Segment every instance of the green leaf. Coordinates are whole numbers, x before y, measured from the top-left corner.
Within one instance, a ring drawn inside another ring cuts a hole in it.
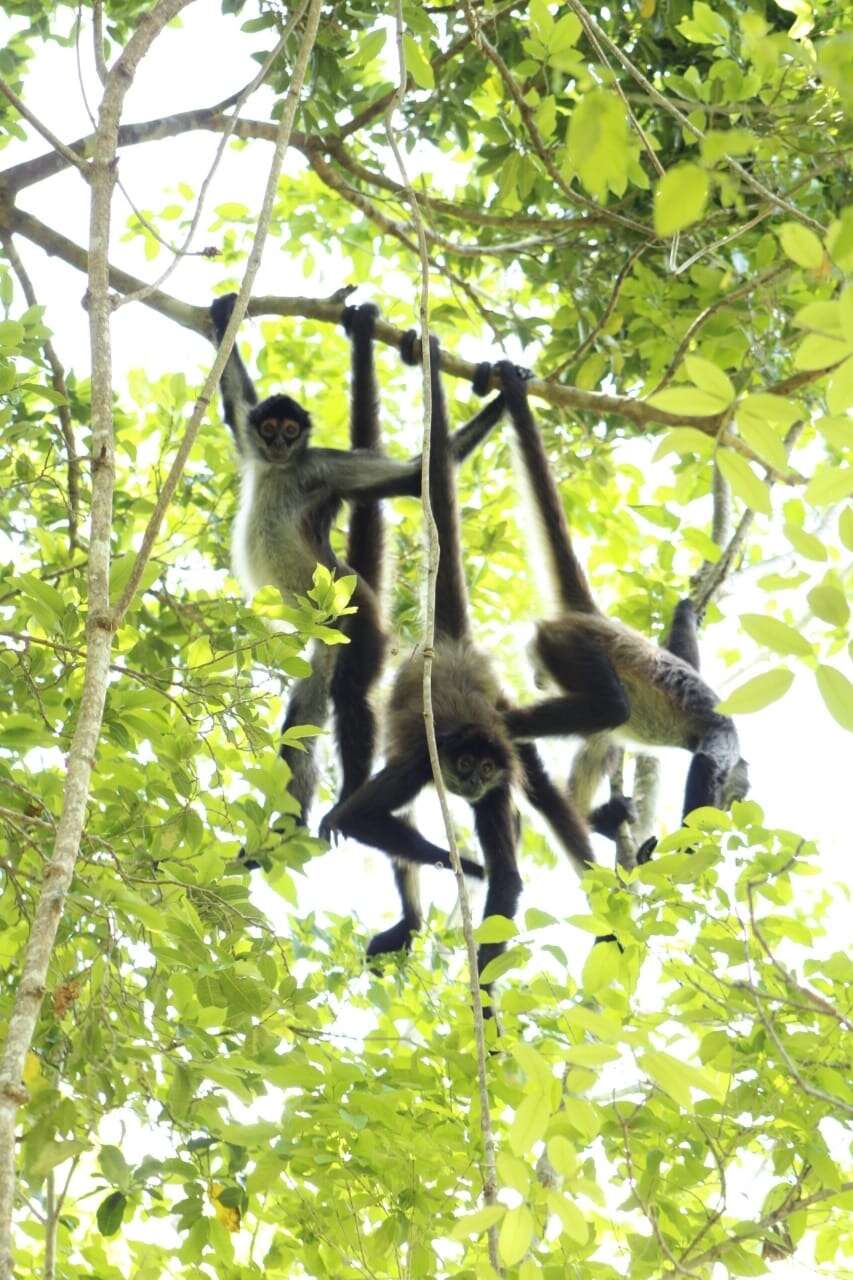
[[[517,1109],[509,1131],[509,1144],[515,1155],[522,1156],[538,1141],[543,1137],[552,1113],[550,1091],[536,1089],[525,1096]]]
[[[640,1058],[640,1066],[651,1079],[680,1106],[692,1113],[693,1105],[689,1087],[680,1061],[663,1052],[657,1051],[648,1051]]]
[[[657,184],[654,199],[654,225],[656,233],[661,236],[669,236],[697,221],[705,210],[709,193],[709,180],[706,171],[696,164],[688,163],[671,168]]]
[[[787,257],[804,268],[817,269],[822,265],[824,257],[824,247],[815,232],[799,223],[791,221],[783,224],[776,231],[782,248]]]
[[[547,1152],[549,1160],[554,1169],[564,1177],[573,1177],[578,1167],[578,1156],[575,1148],[563,1135],[556,1135],[547,1142]]]
[[[559,1217],[563,1231],[569,1238],[582,1245],[586,1244],[589,1234],[589,1228],[582,1213],[572,1199],[560,1192],[553,1190],[548,1193],[548,1203],[550,1210]]]
[[[713,436],[702,432],[692,427],[676,427],[668,430],[664,433],[652,459],[656,461],[672,451],[680,454],[698,453],[701,458],[709,458],[714,451],[715,443]]]
[[[616,94],[604,89],[595,89],[585,94],[571,114],[568,131],[567,150],[571,165],[589,192],[599,200],[603,200],[609,189],[619,193],[626,183],[628,155],[628,127],[624,106]]]
[[[531,33],[543,44],[547,46],[555,25],[546,0],[530,0],[529,13]]]
[[[817,507],[832,505],[841,501],[853,494],[853,467],[834,467],[827,464],[814,475],[805,492],[806,501]]]
[[[531,1086],[536,1089],[546,1092],[552,1087],[555,1077],[551,1066],[547,1059],[528,1044],[521,1042],[512,1048],[512,1055],[525,1073]]]
[[[680,386],[665,389],[651,396],[647,403],[675,415],[682,415],[686,417],[715,415],[720,413],[726,408],[727,402],[718,396],[691,386]]]
[[[741,623],[745,631],[759,643],[783,655],[790,654],[804,656],[811,655],[814,647],[794,628],[774,618],[756,614],[743,614],[741,618]]]
[[[457,1220],[450,1233],[450,1239],[461,1241],[472,1235],[480,1235],[498,1222],[507,1211],[503,1204],[496,1204],[486,1206]]]
[[[475,941],[479,944],[488,943],[499,943],[509,941],[519,933],[518,928],[512,920],[500,915],[494,915],[484,919],[474,932]]]
[[[514,1266],[523,1258],[529,1247],[533,1238],[534,1222],[532,1212],[523,1204],[507,1212],[501,1225],[498,1244],[501,1259],[506,1266]]]
[[[853,551],[853,507],[847,507],[841,513],[838,524],[839,535],[845,547],[849,550]]]
[[[753,510],[761,514],[771,515],[771,506],[767,484],[757,476],[748,462],[743,458],[729,449],[722,448],[717,451],[716,462],[724,478],[729,484],[734,494]]]
[[[125,1195],[118,1190],[110,1194],[99,1204],[96,1215],[98,1229],[103,1236],[111,1236],[117,1233],[122,1223],[127,1203]]]
[[[853,406],[853,357],[846,360],[831,376],[827,392],[827,404],[832,414],[843,414]]]
[[[794,678],[793,674],[788,668],[778,667],[745,682],[717,706],[716,710],[722,714],[733,716],[759,711],[781,698],[791,686]]]
[[[130,1185],[131,1171],[121,1151],[113,1145],[106,1145],[101,1147],[98,1158],[99,1165],[106,1179],[113,1186],[127,1190]]]
[[[404,50],[406,69],[419,89],[430,90],[435,87],[435,79],[432,67],[414,37],[407,33],[404,37]]]
[[[714,363],[701,357],[688,355],[685,360],[685,366],[691,380],[697,386],[710,394],[719,397],[727,406],[735,397],[735,389],[727,375]]]
[[[529,959],[530,953],[528,948],[523,946],[516,946],[494,957],[485,967],[480,975],[482,982],[487,983],[492,981],[515,968],[520,967]]]
[[[618,947],[613,941],[592,946],[585,962],[582,975],[582,986],[585,994],[592,995],[610,986],[621,971],[621,955]]]
[[[772,426],[764,422],[759,422],[753,418],[739,422],[740,435],[762,460],[777,471],[784,473],[787,469],[787,454],[783,443]]]
[[[756,393],[742,397],[737,406],[737,417],[739,424],[745,421],[770,422],[789,429],[804,414],[799,402],[783,396],[766,393]]]
[[[804,530],[790,522],[786,522],[783,527],[783,532],[788,540],[798,553],[808,559],[821,562],[828,558],[827,550],[819,538],[815,535]]]
[[[843,591],[837,586],[831,583],[825,582],[809,590],[808,597],[809,605],[814,615],[827,623],[838,626],[845,626],[850,616],[850,608]]]
[[[557,22],[549,38],[545,41],[550,53],[559,55],[576,44],[582,31],[581,23],[574,13],[565,13]]]
[[[809,334],[800,343],[794,355],[794,365],[797,370],[806,371],[813,371],[830,368],[851,355],[850,344],[843,340],[816,334]]]
[[[826,706],[833,718],[846,730],[853,731],[853,684],[839,669],[826,665],[818,665],[816,672],[816,678],[819,690]]]
[[[0,347],[9,350],[13,350],[21,346],[25,338],[25,327],[17,321],[11,320],[2,320],[0,324]]]

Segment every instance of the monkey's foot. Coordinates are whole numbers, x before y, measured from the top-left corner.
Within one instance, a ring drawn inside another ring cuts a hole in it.
[[[374,960],[379,957],[396,952],[410,952],[414,927],[403,918],[398,923],[373,937],[368,945],[367,952],[368,961]],[[371,970],[376,973],[381,972],[381,967],[370,963]]]
[[[647,839],[638,849],[636,855],[636,862],[638,866],[644,865],[650,861],[658,842],[657,838],[652,836]]]
[[[632,799],[623,795],[615,795],[592,811],[589,816],[589,823],[594,831],[612,840],[616,839],[620,826],[626,822],[632,825],[637,819],[637,811]]]

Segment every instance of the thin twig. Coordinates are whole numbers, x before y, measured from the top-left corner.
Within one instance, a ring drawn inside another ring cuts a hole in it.
[[[488,1205],[496,1204],[497,1182],[495,1145],[490,1112],[484,1022],[471,908],[438,756],[432,699],[432,671],[435,635],[435,599],[439,558],[442,552],[431,502],[429,477],[431,436],[431,357],[429,335],[429,259],[424,225],[417,198],[410,181],[393,123],[394,112],[402,107],[406,89],[402,0],[394,0],[399,81],[386,118],[386,133],[406,192],[417,237],[420,265],[420,314],[422,353],[423,404],[422,497],[425,529],[428,543],[427,597],[423,644],[423,697],[425,730],[434,785],[439,801],[457,886],[468,958],[469,982],[473,1012],[480,1104],[480,1119],[483,1148],[483,1200]],[[494,1225],[488,1229],[489,1257],[494,1270],[501,1274],[497,1231]]]
[[[632,250],[616,277],[608,302],[599,319],[589,333],[572,354],[546,375],[545,382],[553,382],[568,368],[576,364],[587,351],[608,321],[614,310],[623,286],[629,275],[634,264],[649,246],[643,242]]]

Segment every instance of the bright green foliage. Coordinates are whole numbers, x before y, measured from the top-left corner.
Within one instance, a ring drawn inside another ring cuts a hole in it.
[[[245,603],[227,568],[237,485],[227,430],[213,411],[201,429],[129,613],[114,638],[109,690],[79,860],[60,927],[19,1111],[16,1275],[44,1276],[48,1205],[68,1185],[56,1226],[57,1278],[490,1278],[488,1232],[509,1280],[760,1276],[782,1257],[829,1277],[851,1273],[851,962],[838,936],[838,891],[810,840],[811,798],[804,794],[800,834],[770,822],[777,795],[693,814],[627,882],[602,866],[585,876],[588,906],[572,917],[558,897],[480,926],[477,938],[509,944],[492,963],[502,1036],[489,1023],[488,1090],[497,1153],[498,1203],[486,1206],[474,1038],[461,937],[434,911],[412,954],[378,978],[363,967],[371,885],[353,891],[353,915],[316,914],[304,906],[326,847],[296,826],[278,748],[283,693],[307,668],[308,641],[338,642],[353,583],[319,572],[308,598],[285,606],[270,588]],[[469,34],[464,6],[404,4],[409,91],[398,121],[431,238],[431,321],[450,352],[488,356],[503,344],[574,398],[557,408],[534,401],[568,518],[601,605],[656,640],[700,568],[727,562],[710,529],[715,468],[728,484],[739,541],[703,633],[703,664],[728,672],[723,710],[755,722],[791,689],[811,700],[813,726],[853,730],[849,604],[853,542],[853,208],[849,188],[851,28],[842,5],[640,4],[589,11],[655,92],[594,45],[567,4],[474,6],[498,63]],[[43,353],[50,323],[60,360],[72,339],[49,290],[30,307],[4,258],[0,281],[0,1027],[7,1021],[63,798],[65,758],[79,711],[86,648],[90,393],[85,362],[56,384]],[[320,296],[345,284],[366,285],[393,325],[409,327],[417,311],[418,265],[385,129],[396,52],[387,4],[326,5],[257,293]],[[530,694],[515,630],[542,612],[505,430],[460,469],[464,546],[474,619],[514,694]],[[169,368],[168,321],[156,374],[142,365],[116,383],[112,599],[120,596],[197,392],[198,366]],[[240,344],[262,392],[281,387],[309,400],[320,444],[346,445],[346,341],[332,325],[302,318],[297,314],[247,325]],[[269,154],[264,107],[252,102],[198,236],[218,253],[162,286],[196,305],[239,282],[257,213],[231,160]],[[0,75],[23,98],[44,72],[45,42],[75,83],[74,5],[12,0]],[[116,232],[153,280],[192,218],[197,194],[163,142],[163,176]],[[393,505],[389,620],[402,655],[420,638],[421,512],[411,499]],[[396,457],[418,451],[418,376],[379,350],[385,444]],[[205,16],[211,35],[262,56],[276,39],[281,7],[228,1]],[[151,7],[139,0],[107,0],[104,26],[108,62]],[[32,128],[0,97],[3,167],[18,163]],[[537,826],[524,822],[522,867],[535,899],[538,868],[555,854]],[[244,845],[279,900],[270,912],[235,859]],[[295,38],[270,73],[279,97],[290,83]],[[473,409],[469,394],[448,380],[454,423]],[[780,745],[786,767],[807,748],[794,725]],[[321,804],[338,783],[323,737]],[[15,232],[22,259],[41,253]]]

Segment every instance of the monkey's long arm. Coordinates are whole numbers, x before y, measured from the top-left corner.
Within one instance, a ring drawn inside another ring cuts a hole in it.
[[[221,378],[220,385],[223,402],[223,415],[227,424],[234,434],[238,449],[240,448],[240,433],[244,429],[248,410],[258,402],[256,390],[241,358],[235,341]],[[216,298],[209,309],[217,342],[221,342],[232,313],[236,295],[232,294]]]
[[[495,787],[474,807],[476,832],[486,861],[488,886],[483,918],[499,914],[511,920],[515,915],[523,885],[518,869],[516,855],[517,833],[518,829],[509,787]],[[505,949],[505,942],[481,944],[478,951],[478,971],[482,972],[488,963]],[[485,990],[490,990],[490,984],[486,984]]]
[[[529,406],[525,380],[516,367],[510,361],[501,361],[495,367],[500,376],[506,405],[516,431],[524,465],[545,536],[553,575],[560,602],[565,609],[587,612],[598,612],[583,570],[574,553],[561,498],[553,478],[539,431]]]
[[[525,795],[533,807],[543,816],[564,850],[579,876],[596,861],[586,825],[573,805],[551,779],[535,746],[531,743],[519,743],[516,749],[524,769],[523,787]]]
[[[327,814],[321,823],[320,836],[327,838],[331,831],[338,831],[390,856],[414,863],[453,869],[449,853],[426,839],[405,820],[394,816],[395,811],[408,805],[432,777],[428,758],[425,753],[412,760],[389,764],[344,801]],[[483,866],[462,856],[462,868],[467,875],[482,879],[484,874]]]

